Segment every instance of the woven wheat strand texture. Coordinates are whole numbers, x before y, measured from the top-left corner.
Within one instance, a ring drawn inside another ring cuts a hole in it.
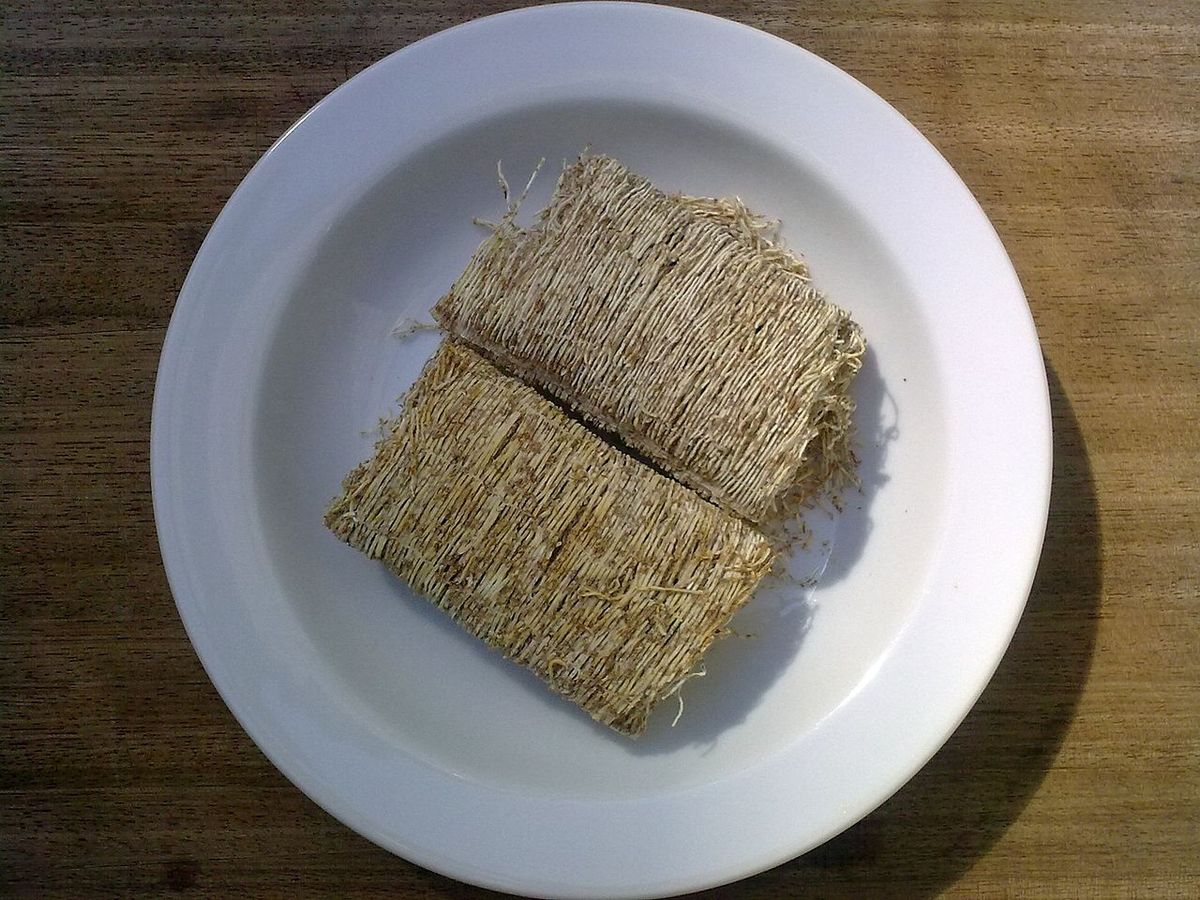
[[[668,196],[611,157],[583,157],[564,171],[552,201],[533,228],[521,230],[504,221],[481,245],[467,268],[434,310],[443,325],[621,439],[705,496],[754,522],[772,518],[786,498],[802,497],[852,477],[851,384],[865,351],[861,331],[843,310],[825,301],[809,280],[806,268],[759,236],[756,219],[738,203]]]
[[[609,445],[524,384],[505,375],[468,348],[446,340],[405,399],[403,414],[387,425],[373,457],[354,470],[325,518],[330,528],[351,545],[385,564],[476,636],[528,668],[599,721],[628,734],[640,733],[654,704],[680,685],[771,565],[773,555],[764,538],[747,525]]]

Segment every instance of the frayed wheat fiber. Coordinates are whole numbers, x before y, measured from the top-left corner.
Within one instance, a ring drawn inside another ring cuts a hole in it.
[[[752,214],[740,201],[668,196],[612,158],[591,155],[565,168],[551,203],[531,229],[520,229],[508,214],[478,249],[465,271],[434,309],[434,317],[446,328],[528,382],[548,392],[597,427],[609,431],[703,496],[756,523],[777,516],[783,503],[801,500],[853,480],[850,385],[866,348],[858,325],[811,286],[806,266],[770,239],[770,222]]]
[[[326,512],[325,524],[349,545],[380,561],[473,634],[528,668],[599,721],[629,735],[643,731],[650,709],[689,678],[701,656],[770,568],[774,557],[763,536],[680,485],[616,450],[527,386],[501,372],[470,349],[450,339],[443,343],[405,399],[402,414],[387,426],[373,456],[346,476],[342,494]]]

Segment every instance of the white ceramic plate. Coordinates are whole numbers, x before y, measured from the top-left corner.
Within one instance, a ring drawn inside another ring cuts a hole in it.
[[[358,75],[311,110],[255,165],[214,224],[184,284],[165,343],[155,396],[152,457],[155,509],[168,576],[189,635],[222,697],[268,757],[319,805],[383,847],[455,878],[521,893],[567,897],[666,895],[733,880],[796,856],[854,823],[900,787],[943,743],[983,689],[1016,627],[1039,555],[1049,495],[1050,435],[1046,383],[1034,327],[1014,271],[984,214],[944,160],[897,112],[849,76],[792,44],[724,20],[660,6],[593,3],[527,9],[473,22],[411,45]],[[535,185],[528,209],[547,201],[559,162],[586,147],[615,155],[670,190],[737,196],[785,221],[784,237],[808,256],[817,283],[861,322],[873,348],[857,385],[865,488],[840,517],[810,516],[816,539],[792,561],[797,574],[823,573],[815,590],[779,583],[758,595],[736,624],[754,636],[721,641],[708,658],[708,677],[689,683],[679,726],[669,703],[639,743],[606,732],[324,531],[320,516],[345,471],[370,452],[372,429],[416,374],[437,336],[398,340],[389,331],[401,316],[424,318],[484,235],[471,217],[499,215],[496,161],[519,183],[543,155],[551,171]]]

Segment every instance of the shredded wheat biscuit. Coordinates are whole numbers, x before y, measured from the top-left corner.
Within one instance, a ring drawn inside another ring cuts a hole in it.
[[[668,196],[609,157],[585,157],[565,169],[551,202],[532,229],[518,229],[508,215],[479,248],[466,269],[433,311],[438,322],[510,371],[562,401],[588,422],[612,433],[697,492],[755,523],[773,518],[783,506],[853,480],[850,385],[866,348],[858,325],[811,286],[806,265],[768,239],[769,224],[737,201]]]
[[[346,476],[343,493],[326,512],[325,523],[339,537],[392,570],[475,635],[528,668],[599,721],[629,735],[640,733],[654,704],[677,689],[770,567],[774,556],[765,539],[749,526],[610,446],[520,381],[510,378],[460,343],[445,341],[405,399],[403,414],[387,426],[373,456]]]

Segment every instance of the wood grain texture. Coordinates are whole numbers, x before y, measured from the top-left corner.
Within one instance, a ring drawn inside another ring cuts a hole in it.
[[[268,764],[224,708],[191,650],[167,590],[155,539],[148,476],[148,417],[159,348],[175,296],[206,229],[249,166],[296,117],[352,73],[419,36],[513,4],[461,0],[198,2],[29,2],[0,8],[0,718],[0,892],[16,896],[130,895],[484,897],[377,849],[316,808]],[[993,682],[949,743],[909,785],[864,822],[804,857],[708,897],[1194,897],[1200,894],[1200,258],[1200,22],[1190,2],[813,2],[712,0],[695,7],[754,24],[816,52],[864,81],[908,116],[952,162],[995,223],[1027,290],[1050,369],[1056,449],[1054,492],[1044,556],[1023,623]]]

